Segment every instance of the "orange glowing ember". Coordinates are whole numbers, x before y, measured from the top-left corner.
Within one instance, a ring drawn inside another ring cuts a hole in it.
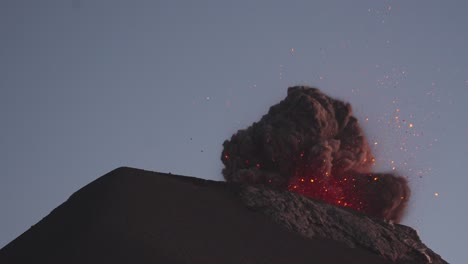
[[[369,200],[369,196],[368,189],[362,186],[368,187],[372,185],[376,186],[382,184],[379,177],[371,174],[361,174],[359,175],[349,174],[337,176],[331,173],[317,174],[316,170],[308,166],[299,166],[294,175],[288,182],[288,190],[309,197],[331,204],[349,208],[369,214],[374,215],[374,201]]]
[[[294,177],[289,183],[288,190],[294,192],[332,204],[351,208],[360,211],[364,208],[364,202],[357,191],[353,190],[355,185],[350,184],[347,178],[338,179],[334,177],[329,177],[325,178],[321,177]]]

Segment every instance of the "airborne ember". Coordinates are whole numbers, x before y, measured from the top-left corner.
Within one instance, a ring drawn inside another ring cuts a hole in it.
[[[348,207],[377,217],[398,222],[400,221],[409,198],[410,192],[406,179],[389,173],[372,173],[371,168],[375,159],[357,120],[353,115],[350,104],[331,98],[314,88],[302,86],[288,88],[287,97],[279,103],[272,106],[266,115],[246,129],[240,130],[223,143],[223,150],[221,159],[225,166],[223,174],[227,181],[255,184],[267,184],[273,187],[284,189],[340,206]]]

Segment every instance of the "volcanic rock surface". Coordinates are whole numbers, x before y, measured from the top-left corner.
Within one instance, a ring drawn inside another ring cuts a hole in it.
[[[122,167],[103,176],[81,189],[34,226],[0,250],[0,263],[228,263],[374,263],[447,263],[422,243],[413,229],[370,218],[357,212],[327,204],[285,191],[278,191],[264,187],[212,181]]]
[[[447,263],[437,254],[423,244],[415,230],[410,227],[370,217],[352,210],[328,204],[299,195],[287,192],[280,192],[260,186],[244,186],[239,194],[247,206],[253,210],[262,212],[272,218],[276,222],[308,238],[322,238],[342,242],[352,248],[360,248],[367,249],[395,263]]]

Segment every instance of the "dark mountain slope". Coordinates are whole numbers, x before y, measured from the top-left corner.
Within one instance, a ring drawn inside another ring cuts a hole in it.
[[[81,189],[37,224],[6,246],[0,250],[0,263],[180,263],[361,263],[389,263],[381,257],[365,249],[349,248],[346,244],[322,238],[307,238],[287,229],[278,221],[259,210],[252,210],[255,206],[246,206],[246,188],[238,185],[146,171],[129,168],[119,168],[105,175]]]

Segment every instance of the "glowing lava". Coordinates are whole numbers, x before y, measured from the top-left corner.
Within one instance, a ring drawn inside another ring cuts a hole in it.
[[[348,207],[356,210],[361,211],[367,207],[363,195],[360,194],[355,185],[356,178],[352,177],[350,178],[344,177],[340,179],[333,177],[328,178],[316,177],[293,177],[288,184],[288,191],[294,192],[332,204],[344,207]]]
[[[332,175],[329,173],[317,174],[316,169],[304,169],[302,166],[302,169],[298,169],[292,178],[289,179],[287,190],[328,203],[343,207],[350,208],[377,217],[381,217],[381,211],[376,207],[378,203],[381,203],[377,197],[375,192],[379,192],[380,185],[385,184],[381,180],[378,174],[366,173],[368,174],[356,174],[344,173],[340,176]]]
[[[374,174],[370,173],[358,174],[350,174],[339,176],[314,174],[314,171],[306,172],[302,170],[289,180],[287,190],[328,203],[343,207],[350,208],[375,217],[393,220],[399,220],[401,216],[398,209],[405,205],[409,197],[409,191],[402,187],[407,183],[403,177],[394,178],[388,174]],[[392,180],[397,179],[395,183],[389,184],[388,180]]]

